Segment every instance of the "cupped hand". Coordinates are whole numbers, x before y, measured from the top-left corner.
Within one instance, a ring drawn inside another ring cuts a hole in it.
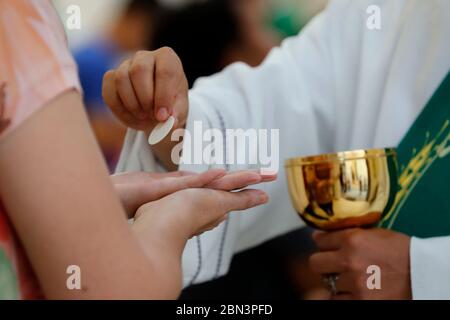
[[[164,234],[164,238],[173,243],[178,243],[180,248],[184,247],[185,242],[189,239],[194,236],[213,229],[227,218],[228,213],[234,211],[242,211],[260,205],[265,204],[269,199],[267,194],[260,190],[249,189],[235,192],[209,189],[205,188],[201,189],[186,189],[172,194],[157,201],[148,203],[140,207],[136,213],[135,217],[134,228],[144,234],[156,229]]]
[[[214,169],[200,174],[189,172],[185,172],[181,171],[169,173],[157,173],[139,172],[123,173],[110,176],[114,186],[119,196],[129,218],[132,218],[138,208],[146,203],[160,199],[166,196],[181,190],[192,188],[205,188],[229,191],[241,189],[251,185],[263,182],[269,182],[276,179],[276,175],[263,175],[256,171],[247,171],[227,172],[221,169]]]

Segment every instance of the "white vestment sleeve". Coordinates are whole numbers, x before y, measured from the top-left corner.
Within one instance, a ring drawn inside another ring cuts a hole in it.
[[[116,173],[136,171],[143,171],[152,172],[157,171],[156,161],[152,153],[147,141],[148,140],[144,133],[145,132],[128,129],[126,134],[118,163],[115,171]]]
[[[442,237],[423,239],[413,237],[411,240],[410,255],[411,283],[413,299],[417,300],[440,299],[450,299],[450,236]]]

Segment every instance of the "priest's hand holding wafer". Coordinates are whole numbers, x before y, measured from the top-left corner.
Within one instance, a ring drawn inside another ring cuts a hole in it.
[[[163,48],[153,51],[139,51],[131,58],[120,64],[118,68],[107,72],[104,76],[102,93],[105,102],[112,111],[127,127],[144,131],[149,135],[156,126],[169,122],[170,126],[164,137],[156,137],[153,152],[168,169],[177,169],[170,158],[170,150],[177,143],[170,141],[170,131],[185,126],[188,110],[188,84],[181,61],[173,50],[169,48]]]

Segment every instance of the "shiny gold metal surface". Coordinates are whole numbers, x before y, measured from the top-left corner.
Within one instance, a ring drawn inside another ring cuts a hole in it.
[[[314,156],[288,159],[285,164],[290,195],[294,207],[302,219],[310,226],[327,231],[353,227],[367,227],[375,225],[389,210],[393,203],[397,189],[397,158],[395,148],[379,149],[359,150]]]

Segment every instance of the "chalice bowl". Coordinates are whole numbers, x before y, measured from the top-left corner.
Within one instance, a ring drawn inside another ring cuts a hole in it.
[[[359,150],[288,159],[285,163],[289,192],[294,208],[306,224],[314,228],[326,231],[340,230],[346,228],[369,227],[374,226],[379,223],[392,207],[397,191],[397,156],[394,148]],[[324,281],[331,293],[337,295],[336,284],[339,275],[331,274],[324,277]]]
[[[380,149],[359,150],[288,159],[285,164],[289,191],[294,208],[307,225],[321,230],[328,231],[359,227],[369,227],[377,224],[389,210],[394,201],[397,190],[397,159],[395,149],[391,148]]]

